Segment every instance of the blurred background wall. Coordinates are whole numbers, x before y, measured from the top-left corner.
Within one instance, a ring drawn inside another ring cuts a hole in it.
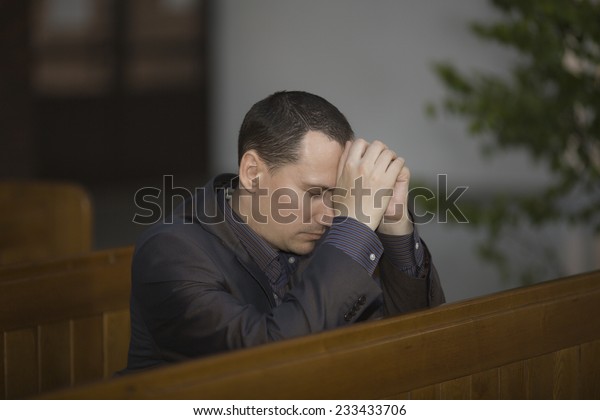
[[[497,46],[481,43],[466,29],[470,20],[489,21],[498,15],[487,2],[480,0],[225,0],[0,0],[0,107],[0,176],[74,180],[86,186],[93,195],[96,219],[95,244],[97,248],[131,244],[143,227],[133,224],[135,191],[147,185],[161,188],[163,175],[172,174],[177,187],[201,186],[211,173],[236,170],[236,137],[243,115],[253,103],[278,90],[308,90],[333,102],[347,116],[358,136],[385,141],[407,160],[415,183],[435,186],[439,174],[447,174],[448,194],[456,187],[469,187],[460,200],[485,200],[497,190],[533,191],[549,181],[551,175],[517,152],[483,160],[477,142],[467,137],[464,124],[452,118],[428,119],[423,109],[428,102],[439,101],[445,92],[430,68],[433,61],[448,59],[464,69],[483,69],[503,75],[516,57]],[[475,247],[482,235],[460,224],[440,223],[439,219],[419,227],[442,276],[449,301],[487,293],[518,285],[518,279],[508,283],[477,257]],[[506,243],[511,253],[526,265],[531,258],[542,258],[534,252],[539,242],[555,242],[560,260],[558,276],[597,268],[600,264],[600,244],[590,232],[557,224],[543,232],[532,232],[526,243]]]
[[[240,122],[248,108],[257,100],[276,90],[305,90],[318,93],[336,104],[348,118],[359,137],[384,140],[406,159],[415,184],[436,186],[438,174],[447,174],[448,194],[457,186],[468,186],[467,190],[459,200],[485,200],[498,190],[518,191],[524,194],[546,184],[551,176],[522,153],[511,153],[484,160],[477,142],[467,136],[465,125],[455,119],[444,118],[433,120],[427,118],[424,109],[428,102],[439,101],[445,92],[431,69],[432,62],[448,59],[464,70],[476,69],[504,75],[516,58],[513,53],[498,46],[480,41],[467,29],[472,20],[487,22],[500,16],[488,2],[480,0],[379,0],[373,1],[349,0],[257,0],[247,1],[226,0],[215,2],[211,36],[212,111],[212,171],[235,170],[236,158],[235,140]],[[450,300],[479,295],[518,285],[520,280],[503,281],[495,270],[477,257],[476,246],[482,239],[482,234],[454,223],[439,223],[440,218],[419,228],[432,251]],[[540,263],[539,244],[554,240],[561,260],[555,276],[587,270],[600,265],[600,243],[588,232],[557,225],[542,232],[534,232],[506,245],[517,264]]]

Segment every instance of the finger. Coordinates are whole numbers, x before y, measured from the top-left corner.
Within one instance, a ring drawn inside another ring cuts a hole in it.
[[[397,154],[393,150],[389,149],[384,149],[381,153],[377,158],[375,162],[376,169],[380,171],[387,171],[390,164],[397,158]]]
[[[402,157],[396,157],[395,160],[399,165],[400,167],[400,172],[398,176],[400,176],[400,174],[404,168],[405,166],[405,159]]]
[[[352,142],[351,141],[347,141],[344,146],[344,149],[338,164],[337,176],[336,180],[340,178],[345,164],[348,157],[349,151],[352,144]]]
[[[394,185],[396,181],[400,179],[401,172],[404,167],[404,158],[395,159],[390,163],[385,172],[384,178],[390,181],[391,185]]]
[[[375,141],[369,145],[362,158],[362,162],[364,163],[366,167],[370,167],[375,166],[377,160],[383,151],[387,150],[387,146],[380,141]]]
[[[409,181],[410,179],[410,171],[408,167],[408,166],[405,165],[405,162],[403,162],[403,165],[400,173],[398,177],[398,181]]]
[[[352,144],[348,153],[348,157],[347,161],[352,162],[359,162],[362,158],[365,153],[368,149],[370,144],[363,139],[356,139]]]

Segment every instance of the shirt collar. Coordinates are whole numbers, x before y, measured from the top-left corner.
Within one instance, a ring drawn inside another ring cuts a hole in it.
[[[243,222],[239,216],[235,213],[229,204],[226,199],[219,199],[219,204],[223,203],[224,207],[223,211],[225,219],[251,257],[266,275],[271,283],[275,283],[279,278],[282,269],[278,259],[279,253],[272,247],[259,235],[250,228],[248,224]],[[218,194],[225,194],[224,190],[219,190]]]

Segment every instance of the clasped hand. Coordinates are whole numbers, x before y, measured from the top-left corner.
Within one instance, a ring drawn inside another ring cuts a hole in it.
[[[337,182],[336,188],[332,197],[334,209],[338,215],[350,217],[364,223],[373,230],[378,229],[383,233],[400,235],[412,232],[412,224],[408,218],[406,210],[410,173],[402,157],[398,157],[396,153],[380,141],[375,141],[371,144],[361,138],[351,142],[347,142],[338,165]]]

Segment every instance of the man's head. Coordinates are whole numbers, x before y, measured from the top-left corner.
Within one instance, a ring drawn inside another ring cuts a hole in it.
[[[303,92],[278,92],[255,104],[247,114],[240,130],[239,141],[240,189],[244,192],[238,195],[239,213],[246,217],[250,226],[276,249],[299,254],[306,254],[312,251],[317,241],[331,221],[333,211],[330,200],[331,190],[335,187],[338,163],[346,142],[353,140],[354,134],[348,122],[338,109],[321,97]]]
[[[333,105],[319,96],[305,92],[297,91],[281,91],[273,94],[257,103],[249,110],[244,119],[238,136],[238,164],[246,151],[255,150],[271,170],[275,169],[283,165],[297,161],[300,148],[301,141],[308,131],[320,131],[330,139],[337,142],[343,147],[346,141],[350,141],[355,137],[350,125],[344,115]]]

